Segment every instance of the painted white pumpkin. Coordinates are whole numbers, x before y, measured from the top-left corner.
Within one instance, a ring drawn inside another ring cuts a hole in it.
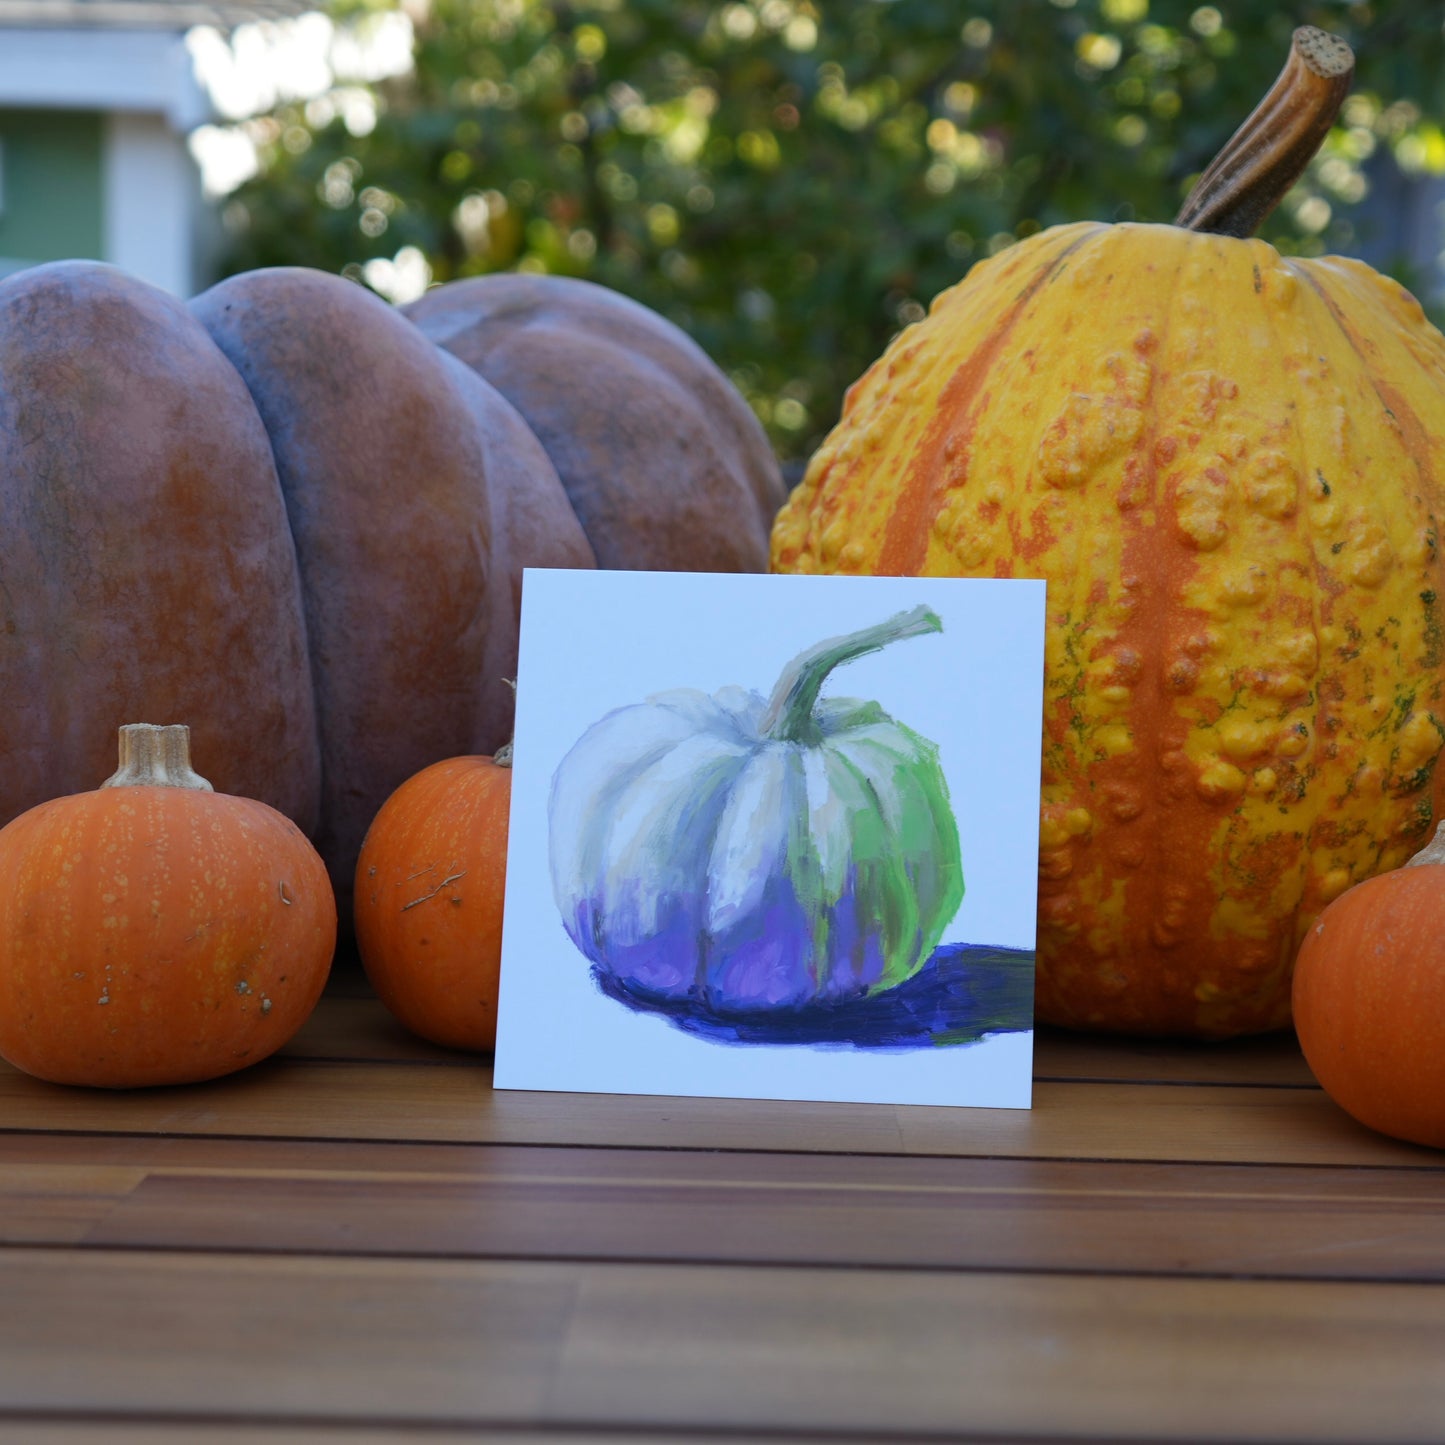
[[[833,667],[895,641],[942,629],[936,614],[921,606],[864,631],[819,643],[785,667],[770,698],[733,686],[715,693],[676,690],[612,712],[586,730],[554,774],[549,801],[549,843],[552,886],[566,931],[584,955],[640,1001],[690,1001],[717,1014],[779,1010],[856,997],[894,987],[921,969],[962,900],[963,879],[957,830],[935,744],[888,716],[876,702],[817,697]]]

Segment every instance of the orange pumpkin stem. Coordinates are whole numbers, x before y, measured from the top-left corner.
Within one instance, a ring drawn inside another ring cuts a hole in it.
[[[1405,866],[1445,865],[1445,820],[1437,826],[1436,833],[1429,843],[1406,862]]]
[[[514,738],[501,746],[496,752],[492,760],[494,765],[499,767],[510,768],[513,764]],[[515,698],[517,687],[517,681],[513,678],[505,678],[501,680],[512,689]]]
[[[119,728],[119,768],[100,787],[135,786],[164,786],[214,791],[212,784],[192,769],[190,759],[190,734],[188,725],[126,724]]]
[[[1289,58],[1272,88],[1198,179],[1175,220],[1177,227],[1239,238],[1251,237],[1297,180],[1320,147],[1350,89],[1354,68],[1354,55],[1345,40],[1317,28],[1306,26],[1294,30]]]

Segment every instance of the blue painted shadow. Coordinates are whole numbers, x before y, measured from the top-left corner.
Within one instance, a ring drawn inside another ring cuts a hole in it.
[[[661,1015],[683,1031],[715,1042],[731,1044],[786,1044],[873,1050],[906,1050],[973,1043],[991,1034],[1031,1030],[1033,1026],[1034,952],[983,945],[955,944],[938,947],[916,975],[894,988],[866,998],[763,1012],[714,1010],[700,1000],[664,999],[636,990],[594,965],[592,974],[601,992],[636,1011]]]

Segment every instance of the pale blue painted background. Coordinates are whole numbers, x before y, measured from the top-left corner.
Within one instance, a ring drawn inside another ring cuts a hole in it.
[[[834,670],[823,694],[876,699],[893,717],[938,743],[960,832],[967,893],[943,940],[1033,948],[1035,931],[1044,608],[1043,582],[929,578],[869,578],[549,571],[533,569],[525,576],[496,1085],[509,1088],[1025,1107],[1030,1100],[1031,1034],[1005,1035],[970,1046],[888,1053],[803,1047],[723,1045],[686,1035],[658,1017],[638,1015],[596,991],[587,962],[564,934],[553,898],[547,864],[546,799],[552,771],[583,731],[606,712],[672,688],[691,687],[710,693],[732,683],[768,695],[784,664],[819,640],[868,626],[924,602],[940,614],[945,631],[903,641]]]

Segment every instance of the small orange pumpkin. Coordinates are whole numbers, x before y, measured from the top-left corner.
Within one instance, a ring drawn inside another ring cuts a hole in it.
[[[214,1078],[259,1062],[287,1042],[312,1012],[328,975],[336,938],[336,905],[324,863],[296,825],[264,802],[218,793],[190,768],[188,727],[135,724],[120,729],[120,768],[99,790],[53,799],[24,812],[0,833],[0,1055],[28,1074],[53,1082],[115,1088],[188,1083]]]
[[[1445,865],[1445,827],[1442,823],[1433,842],[1401,868],[1363,881],[1329,904],[1307,934],[1297,959],[1293,983],[1293,1014],[1301,1048],[1318,1081],[1334,1101],[1363,1124],[1392,1137],[1445,1149]]]
[[[510,744],[494,756],[460,756],[435,763],[410,778],[391,795],[373,821],[360,850],[354,888],[354,931],[365,972],[380,1000],[406,1029],[433,1042],[460,1050],[489,1051],[495,1047],[511,781]]]

